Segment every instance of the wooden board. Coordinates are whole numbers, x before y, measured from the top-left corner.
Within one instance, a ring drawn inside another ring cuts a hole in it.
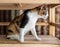
[[[50,36],[38,36],[42,38],[42,40],[40,41],[35,40],[35,38],[34,37],[30,35],[31,36],[25,36],[25,42],[23,43],[18,42],[20,41],[14,40],[8,40],[4,38],[6,37],[0,36],[0,47],[13,47],[11,46],[16,47],[60,47],[60,42],[57,38]]]
[[[50,24],[46,22],[37,22],[36,25],[38,25],[43,26],[41,25],[45,26],[48,26]]]
[[[44,36],[38,36],[41,37],[42,40],[41,41],[37,41],[32,35],[27,35],[29,36],[25,36],[25,42],[22,43],[25,44],[49,44],[60,45],[60,41],[55,37],[49,36],[42,35]],[[6,38],[1,36],[0,39],[0,44],[22,44],[17,40],[6,39]]]
[[[0,26],[6,26],[4,25],[8,26],[10,22],[0,22]]]
[[[60,47],[60,45],[55,45],[47,44],[49,45],[45,44],[0,44],[0,47]]]
[[[51,22],[55,23],[55,9],[54,8],[50,8],[50,11],[49,22]],[[49,34],[52,36],[55,36],[55,26],[50,25],[49,27],[51,28],[49,28],[50,32]]]
[[[46,26],[50,25],[46,22],[37,22],[36,25],[38,25],[42,26],[42,25]],[[0,22],[0,26],[4,26],[4,25],[8,26],[10,23],[11,22]]]
[[[25,3],[20,3],[22,4],[18,3],[0,3],[0,10],[22,10],[23,8],[23,10],[27,9],[31,9],[41,5],[42,4],[37,4]]]
[[[0,0],[0,3],[47,3],[45,4],[49,3],[47,4],[56,3],[54,4],[59,3],[60,3],[60,0],[13,0],[15,1],[11,0]]]

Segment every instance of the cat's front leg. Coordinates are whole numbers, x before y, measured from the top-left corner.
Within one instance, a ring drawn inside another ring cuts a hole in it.
[[[20,31],[19,37],[20,35],[19,40],[20,42],[24,42],[24,35],[25,29],[21,28]]]
[[[31,31],[33,35],[37,40],[41,40],[42,39],[37,36],[37,33],[34,26],[31,30]]]

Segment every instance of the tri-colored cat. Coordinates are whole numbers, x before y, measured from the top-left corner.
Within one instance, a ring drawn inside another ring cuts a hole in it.
[[[19,26],[18,23],[20,22],[16,22],[15,25],[19,32],[19,34],[10,35],[6,36],[11,38],[9,39],[16,39],[20,41],[20,42],[24,42],[24,35],[30,31],[31,31],[32,35],[38,40],[40,40],[42,39],[38,37],[36,31],[35,27],[36,23],[39,18],[46,19],[48,18],[48,9],[47,11],[46,7],[42,6],[38,7],[37,7],[33,9],[27,10],[20,16],[24,15],[21,21],[20,20],[21,24]],[[18,27],[17,28],[17,26],[18,26]]]

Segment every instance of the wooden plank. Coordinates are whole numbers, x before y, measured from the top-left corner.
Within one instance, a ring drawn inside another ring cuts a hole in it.
[[[15,1],[11,0],[0,0],[0,3],[39,3],[43,4],[44,3],[49,4],[53,3],[51,4],[56,3],[54,4],[59,3],[60,3],[60,0],[13,0]]]
[[[22,3],[20,4],[16,3],[18,4],[12,3],[1,3],[0,6],[0,10],[15,10],[26,9],[31,9],[41,5],[42,4],[32,4]]]
[[[16,47],[60,47],[59,45],[55,45],[47,44],[49,45],[45,44],[0,44],[0,47],[13,47],[11,46]]]
[[[15,1],[11,0],[0,0],[0,3],[18,3],[18,0],[13,0]]]
[[[7,25],[9,25],[10,22],[0,22],[1,27],[2,26]],[[48,23],[45,23],[41,22],[43,23],[39,22],[35,24],[38,25],[42,25],[40,26],[44,25],[48,25]]]
[[[60,3],[60,1],[58,0],[29,0],[31,1],[27,0],[23,1],[25,0],[18,0],[22,3],[39,3],[44,4],[42,3],[51,4],[55,4],[53,3],[57,4]]]
[[[59,24],[55,23],[49,23],[49,24],[58,28],[60,28],[60,22]]]
[[[50,24],[43,22],[37,22],[36,25],[42,25],[40,26],[44,25],[45,26]],[[7,25],[5,26],[9,25],[10,22],[0,22],[0,26],[2,26]]]
[[[41,25],[45,26],[48,26],[49,24],[45,22],[37,22],[36,25],[38,25],[43,26]]]
[[[39,41],[35,40],[35,39],[36,38],[31,35],[26,35],[25,38],[25,42],[21,43],[24,44],[51,44],[56,45],[60,45],[60,41],[55,37],[46,35],[42,35],[38,36],[43,40]],[[7,39],[3,36],[0,36],[0,44],[21,44],[19,41],[15,40]],[[53,42],[52,43],[52,41],[53,41]]]
[[[55,23],[55,9],[54,8],[50,8],[50,16],[49,20],[51,21],[48,22],[52,22]],[[55,36],[55,26],[50,25],[49,29],[50,31],[50,33],[48,33],[52,36]]]
[[[7,25],[5,26],[9,25],[10,22],[0,22],[0,26],[2,26]]]

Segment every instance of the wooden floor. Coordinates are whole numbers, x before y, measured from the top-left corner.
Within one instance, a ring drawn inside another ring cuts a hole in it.
[[[25,42],[23,44],[51,44],[60,45],[60,39],[59,41],[56,37],[48,36],[38,36],[43,40],[39,41],[38,41],[31,35],[27,36],[25,36]],[[0,39],[0,44],[21,44],[18,40],[16,40],[6,39],[6,38],[1,36]]]

